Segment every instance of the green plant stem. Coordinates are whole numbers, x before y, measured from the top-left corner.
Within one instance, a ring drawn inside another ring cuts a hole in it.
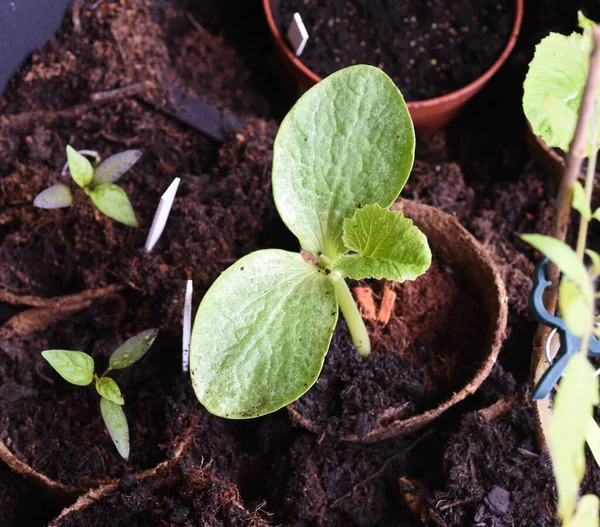
[[[359,354],[366,358],[371,352],[369,336],[365,324],[350,290],[341,274],[333,272],[331,274],[340,308],[349,329],[352,340]]]
[[[108,373],[112,371],[112,368],[110,367],[108,367],[106,371],[101,375],[101,378],[104,378]]]
[[[586,176],[585,187],[585,195],[588,205],[591,205],[592,193],[597,161],[597,145],[595,145],[589,157]],[[580,220],[576,252],[581,261],[584,260],[587,237],[590,220],[582,215],[581,215]],[[594,138],[596,134],[595,107],[591,117],[592,123],[592,127]]]

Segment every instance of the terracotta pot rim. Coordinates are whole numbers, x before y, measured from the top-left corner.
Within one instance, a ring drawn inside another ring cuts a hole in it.
[[[93,481],[92,485],[85,486],[71,486],[52,479],[41,472],[33,468],[28,464],[17,457],[4,442],[0,439],[0,459],[14,472],[20,474],[38,484],[50,494],[67,497],[81,495],[89,491],[91,486],[97,489],[118,485],[120,478]],[[138,473],[142,477],[151,470],[155,469],[166,463],[174,461],[180,458],[187,448],[192,438],[195,424],[193,422],[176,440],[176,446],[171,457],[158,465],[153,469],[148,469]]]
[[[441,240],[451,239],[452,243],[431,244],[434,251],[443,255],[444,251],[457,253],[468,246],[470,266],[479,270],[480,275],[472,277],[482,294],[481,302],[488,318],[489,326],[483,343],[479,367],[473,376],[457,391],[434,408],[404,419],[396,419],[386,424],[375,426],[364,439],[354,434],[342,437],[342,441],[367,443],[371,443],[414,432],[440,416],[447,410],[476,391],[490,373],[496,361],[505,337],[508,315],[508,299],[504,283],[496,266],[488,252],[458,221],[456,217],[430,206],[401,199],[392,206],[392,210],[403,210],[423,231],[421,219],[429,218],[429,222]],[[319,433],[314,423],[304,417],[289,404],[287,408],[292,420],[314,433]],[[425,232],[431,242],[431,232]]]
[[[521,28],[524,10],[524,0],[515,0],[515,17],[512,30],[501,54],[488,70],[465,86],[447,94],[433,98],[416,101],[407,101],[408,108],[417,109],[445,105],[477,91],[482,86],[497,72],[507,59],[514,48]],[[322,77],[317,74],[307,66],[294,54],[284,40],[275,21],[272,10],[271,0],[263,0],[263,5],[268,25],[276,46],[285,54],[286,58],[304,75],[312,80],[315,84],[321,81]]]

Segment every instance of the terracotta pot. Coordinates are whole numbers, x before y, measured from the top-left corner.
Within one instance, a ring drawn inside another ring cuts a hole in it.
[[[218,492],[223,494],[222,506],[231,517],[237,520],[235,524],[241,526],[266,527],[270,525],[255,512],[250,512],[245,508],[233,483],[218,478],[204,469],[200,468],[190,474],[172,462],[166,462],[133,477],[137,479],[152,478],[152,486],[155,490],[175,485],[202,485],[204,489],[199,489],[198,492]],[[48,527],[59,527],[65,524],[71,514],[81,511],[110,496],[118,490],[118,482],[114,482],[92,490],[82,496],[71,506],[63,510],[61,514],[50,523]],[[119,510],[110,511],[114,516],[118,518]],[[107,517],[107,525],[111,520]]]
[[[433,132],[446,126],[456,117],[462,108],[474,95],[480,91],[483,87],[499,69],[508,58],[516,43],[522,23],[524,7],[524,0],[515,0],[516,5],[513,29],[503,52],[493,65],[481,76],[462,88],[458,90],[442,96],[421,101],[408,102],[407,105],[415,126],[420,132]],[[262,0],[268,24],[274,43],[277,55],[286,74],[292,77],[301,88],[308,89],[323,79],[304,64],[292,51],[282,36],[274,20],[271,4],[279,0]]]
[[[34,469],[29,465],[18,458],[10,449],[4,441],[0,441],[0,459],[6,463],[13,471],[24,476],[26,478],[39,486],[45,494],[55,497],[60,500],[68,500],[72,501],[75,497],[89,491],[89,486],[85,487],[81,486],[77,487],[67,485],[55,480],[51,479],[44,474]],[[191,440],[193,435],[193,425],[192,424],[175,443],[172,457],[163,463],[179,459],[185,451]],[[94,485],[100,488],[113,486],[116,488],[118,484],[118,478],[113,480],[100,480]],[[149,471],[143,471],[142,476]]]
[[[481,307],[485,312],[488,324],[483,346],[480,352],[479,367],[474,376],[459,390],[436,407],[417,415],[406,418],[398,418],[399,412],[392,408],[386,410],[380,414],[378,422],[364,439],[354,435],[343,437],[345,441],[370,443],[414,432],[436,419],[451,407],[476,391],[490,373],[495,363],[505,337],[508,309],[508,300],[503,281],[492,259],[486,250],[458,221],[454,216],[432,207],[401,199],[392,206],[392,210],[402,210],[426,235],[433,253],[439,256],[450,265],[462,269],[465,276],[470,276],[479,291]],[[291,405],[287,408],[293,420],[317,434],[315,424],[304,418]]]

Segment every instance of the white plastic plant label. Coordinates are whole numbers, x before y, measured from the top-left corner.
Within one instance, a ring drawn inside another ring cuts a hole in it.
[[[154,217],[153,222],[148,235],[145,246],[146,251],[150,252],[158,241],[163,232],[172,207],[173,202],[180,182],[180,178],[175,178],[174,180],[164,193],[161,198]]]
[[[299,57],[302,53],[309,38],[309,35],[300,15],[297,11],[293,17],[292,22],[287,33],[287,38],[293,48],[295,55]]]

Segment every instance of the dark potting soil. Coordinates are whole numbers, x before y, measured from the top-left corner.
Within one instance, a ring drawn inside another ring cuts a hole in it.
[[[138,480],[130,476],[122,479],[116,491],[82,510],[72,512],[57,523],[57,527],[117,527],[125,525],[129,527],[173,527],[182,525],[210,527],[239,527],[248,526],[259,527],[268,525],[260,511],[247,511],[240,500],[236,487],[229,482],[215,478],[208,472],[192,465],[178,465],[162,468],[155,475]]]
[[[275,19],[281,34],[285,36],[295,12],[300,13],[310,36],[300,60],[322,77],[344,67],[364,63],[378,66],[392,77],[408,101],[414,101],[437,97],[461,88],[478,78],[498,59],[507,43],[514,23],[514,0],[462,0],[455,2],[440,0],[417,2],[389,0],[307,0],[300,2],[293,0],[271,0]]]
[[[434,247],[434,262],[429,270],[415,281],[394,285],[397,295],[394,313],[386,326],[374,321],[369,323],[373,352],[366,360],[357,354],[351,342],[347,327],[343,319],[338,323],[321,375],[311,390],[291,406],[305,418],[312,422],[319,433],[341,436],[356,434],[362,438],[380,424],[385,410],[397,409],[396,419],[407,418],[434,407],[460,389],[466,380],[475,373],[483,357],[479,356],[488,322],[483,318],[476,291],[471,291],[467,277],[460,276],[460,269],[454,269],[435,256]],[[379,284],[373,283],[374,295],[380,296]]]

